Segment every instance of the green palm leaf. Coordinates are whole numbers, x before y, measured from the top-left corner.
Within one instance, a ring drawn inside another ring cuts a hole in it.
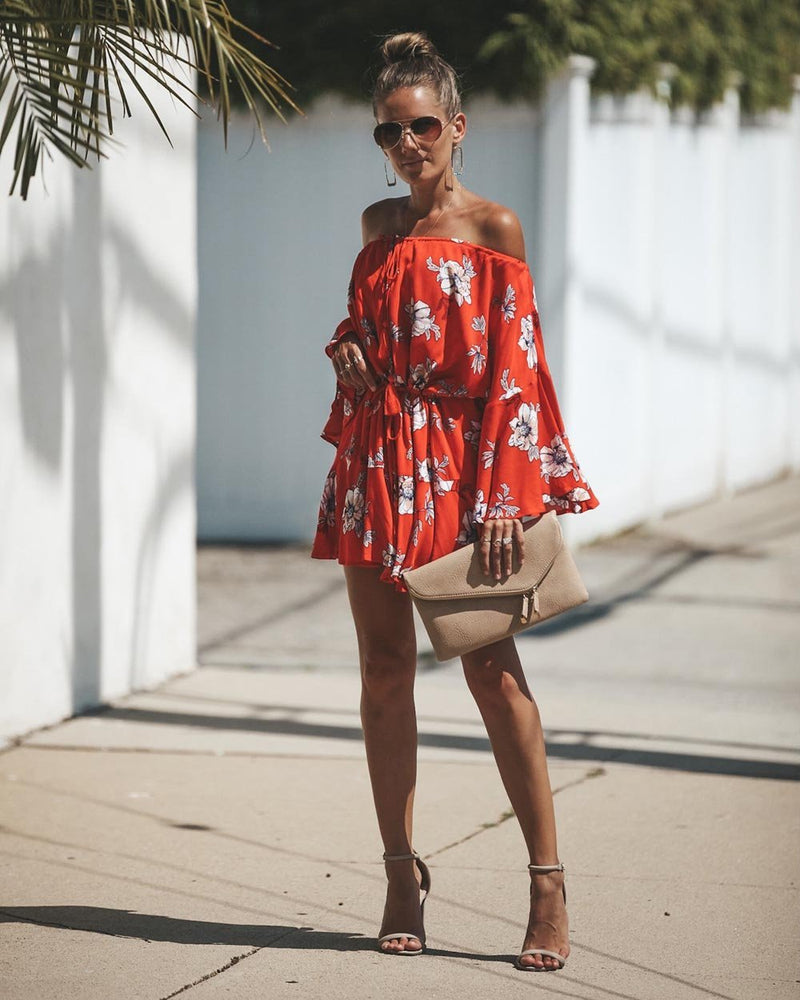
[[[284,121],[283,105],[300,112],[290,95],[291,85],[241,42],[244,34],[266,45],[272,44],[234,18],[223,0],[124,0],[56,2],[12,0],[0,3],[0,105],[4,114],[0,126],[0,153],[16,132],[11,194],[19,183],[23,199],[45,154],[60,153],[81,167],[87,164],[90,153],[102,158],[113,134],[112,94],[120,98],[123,117],[131,115],[127,88],[131,87],[140,95],[168,139],[168,133],[148,93],[150,80],[195,113],[193,102],[201,98],[193,84],[195,71],[199,75],[208,101],[222,119],[226,144],[233,88],[237,90],[255,118],[263,141],[268,142],[264,122],[265,106]]]

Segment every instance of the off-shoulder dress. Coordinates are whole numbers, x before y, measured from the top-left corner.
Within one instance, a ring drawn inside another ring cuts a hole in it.
[[[348,317],[338,326],[326,348],[329,357],[343,334],[353,332],[381,381],[376,391],[357,392],[338,383],[329,418],[320,436],[336,446],[336,455],[323,489],[312,556],[349,565],[382,567],[381,579],[403,590],[401,571],[426,563],[475,540],[480,523],[495,518],[535,518],[548,511],[581,513],[599,504],[582,473],[568,441],[544,350],[533,281],[527,265],[519,259],[467,241],[429,236],[382,236],[366,244],[355,260],[348,292]]]

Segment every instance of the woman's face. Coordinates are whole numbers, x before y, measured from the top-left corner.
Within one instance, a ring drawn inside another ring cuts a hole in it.
[[[437,180],[449,165],[453,146],[461,141],[466,131],[466,117],[459,112],[449,124],[447,111],[440,105],[434,92],[426,85],[410,88],[398,88],[377,104],[377,122],[400,121],[407,124],[415,118],[434,115],[445,125],[442,133],[434,142],[427,142],[406,129],[399,143],[390,149],[384,151],[398,176],[409,184]]]

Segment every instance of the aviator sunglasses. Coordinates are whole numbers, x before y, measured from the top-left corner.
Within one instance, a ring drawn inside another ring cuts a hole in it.
[[[414,118],[406,123],[399,121],[393,121],[380,123],[373,129],[373,137],[378,146],[385,150],[391,149],[400,143],[405,133],[409,132],[416,138],[428,143],[433,143],[440,137],[445,127],[454,119],[450,118],[445,124],[438,117],[431,115]]]

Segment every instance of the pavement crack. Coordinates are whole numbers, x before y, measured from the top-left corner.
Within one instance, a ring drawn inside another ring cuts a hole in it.
[[[426,860],[440,855],[482,834],[491,829],[494,829],[516,816],[512,807],[503,812],[495,820],[482,823],[479,827],[461,838],[425,855]],[[579,777],[565,784],[554,790],[554,796],[567,790],[578,786],[588,781],[606,774],[605,767],[594,767],[589,770]]]
[[[165,996],[160,1000],[168,1000],[181,994],[200,984],[209,980],[225,972],[241,961],[250,957],[262,949],[263,946],[259,946],[239,955],[235,956],[222,966],[202,976],[196,980],[179,988],[179,989]]]

